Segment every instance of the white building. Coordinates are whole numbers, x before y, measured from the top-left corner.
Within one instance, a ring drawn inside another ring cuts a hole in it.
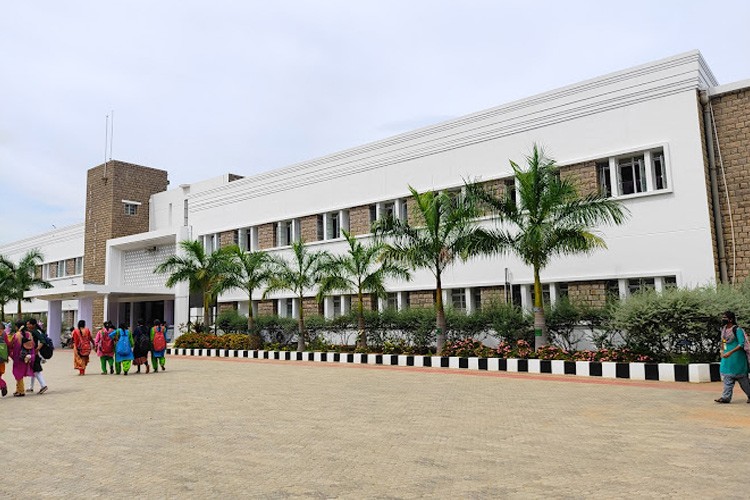
[[[750,159],[750,80],[720,87],[699,52],[695,51],[625,70],[302,163],[248,177],[228,175],[166,190],[166,172],[115,161],[89,170],[86,222],[0,247],[0,254],[15,260],[29,248],[39,248],[46,258],[42,273],[55,287],[28,293],[35,299],[24,311],[49,313],[50,331],[56,326],[62,311],[69,311],[66,324],[79,317],[98,323],[104,318],[131,323],[136,317],[163,317],[175,325],[189,321],[189,295],[186,284],[168,290],[162,276],[153,274],[154,267],[174,252],[180,239],[200,238],[208,249],[235,242],[245,248],[284,252],[290,241],[302,238],[314,248],[342,252],[341,227],[367,239],[371,220],[388,211],[405,218],[410,215],[409,185],[420,191],[461,188],[465,178],[504,185],[511,180],[510,158],[520,164],[536,142],[561,166],[561,175],[575,177],[582,191],[601,190],[622,201],[631,214],[627,224],[602,231],[609,248],[591,255],[555,259],[541,276],[551,300],[562,294],[593,304],[603,303],[609,293],[623,297],[638,287],[692,286],[744,279],[750,270],[750,259],[736,249],[746,233],[744,204],[750,203],[750,188],[745,177]],[[533,271],[514,258],[492,257],[456,265],[443,277],[447,303],[470,310],[512,291],[513,300],[529,307]],[[377,307],[413,307],[431,302],[434,280],[428,272],[417,271],[411,281],[390,283],[391,296]],[[249,304],[241,292],[221,296],[220,307],[254,308],[262,314],[296,315],[300,305],[287,294]],[[313,301],[312,296],[301,307],[330,316],[347,311],[349,297],[328,297],[320,307]],[[719,172],[713,189],[711,171]],[[99,196],[109,186],[111,195]]]

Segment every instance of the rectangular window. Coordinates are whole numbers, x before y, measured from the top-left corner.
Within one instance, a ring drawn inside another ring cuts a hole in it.
[[[290,245],[294,242],[293,221],[289,220],[278,223],[277,240],[277,246],[286,246]]]
[[[597,175],[597,179],[599,190],[600,195],[606,197],[612,197],[612,190],[609,161],[604,161],[602,162],[597,162],[596,165]]]
[[[370,224],[374,223],[377,219],[377,206],[374,204],[369,206],[369,212]]]
[[[568,298],[568,294],[569,288],[568,283],[558,283],[557,286],[557,290],[558,298]]]
[[[75,271],[74,271],[76,275],[81,275],[83,272],[83,257],[77,257],[75,260]]]
[[[395,217],[395,203],[393,202],[388,202],[383,204],[383,212],[382,216],[384,217],[393,218]]]
[[[408,204],[406,199],[402,199],[404,200],[400,200],[400,219],[403,221],[408,221]]]
[[[461,311],[466,311],[466,296],[465,289],[461,288],[462,289],[451,289],[451,303],[454,310]]]
[[[663,150],[655,150],[651,155],[652,168],[654,180],[654,190],[660,190],[667,188],[666,170]]]
[[[332,212],[327,215],[328,219],[327,232],[326,239],[335,239],[340,237],[340,220],[338,212]]]
[[[342,303],[341,296],[333,296],[332,300],[333,312],[333,317],[338,317],[342,315]]]
[[[677,288],[677,283],[676,276],[667,276],[663,277],[663,287],[664,289],[671,288]]]
[[[61,278],[65,276],[66,264],[64,260],[62,260],[57,262],[57,267],[56,278]]]
[[[386,299],[385,307],[388,309],[396,310],[398,306],[397,298],[397,294],[395,293],[388,293]]]
[[[510,290],[511,292],[511,303],[518,307],[522,307],[522,300],[521,285],[512,285]]]
[[[481,288],[473,288],[472,291],[473,305],[473,309],[476,311],[480,311],[482,308],[481,292]]]
[[[515,183],[515,179],[504,180],[505,197],[512,200],[513,204],[517,204],[517,192]]]
[[[618,280],[608,280],[605,286],[606,294],[606,298],[607,302],[620,301],[620,295],[619,284]]]
[[[129,203],[124,203],[124,214],[128,216],[135,216],[137,213],[137,205]]]
[[[644,161],[643,155],[617,159],[618,167],[620,194],[625,195],[644,192],[646,191],[646,179]]]
[[[317,215],[317,222],[316,241],[320,241],[324,239],[324,215]]]
[[[410,293],[408,292],[403,292],[402,295],[402,308],[405,309],[409,309],[410,307]]]
[[[286,308],[285,313],[285,317],[290,318],[294,317],[294,309],[293,307],[294,299],[286,299],[285,302],[286,302],[285,307]]]
[[[548,306],[551,302],[551,298],[550,285],[548,284],[542,284],[542,297],[543,303]]]
[[[189,215],[188,206],[188,201],[186,198],[183,203],[183,226],[188,226],[189,224],[189,220],[188,213]]]
[[[635,279],[628,279],[628,290],[629,294],[632,294],[649,290],[653,290],[655,287],[655,278],[637,278]]]

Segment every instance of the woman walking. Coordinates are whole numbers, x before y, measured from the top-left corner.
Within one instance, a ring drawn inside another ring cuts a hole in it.
[[[21,397],[25,396],[25,390],[24,377],[29,377],[33,376],[33,362],[35,354],[34,349],[34,341],[30,334],[25,331],[25,323],[22,319],[15,322],[16,330],[11,339],[10,346],[10,356],[13,361],[13,374],[16,381],[16,390],[13,397]]]
[[[86,366],[89,364],[89,358],[94,342],[92,338],[90,330],[85,326],[86,324],[85,320],[78,320],[78,328],[73,331],[74,357],[74,368],[78,370],[81,376],[85,375]]]
[[[127,324],[121,323],[118,329],[110,333],[110,338],[114,339],[115,343],[115,370],[118,375],[122,372],[126,377],[127,375],[134,357],[132,349],[134,343],[133,338],[126,325]]]
[[[750,382],[748,378],[748,359],[744,350],[745,336],[744,330],[736,325],[736,315],[731,311],[726,311],[722,317],[722,324],[721,337],[723,348],[720,365],[720,371],[723,381],[723,392],[721,397],[714,400],[718,403],[731,403],[735,382],[738,382],[740,386],[747,396],[750,404]]]
[[[160,322],[158,319],[154,321],[154,325],[151,329],[150,334],[150,338],[152,346],[152,361],[154,372],[157,373],[160,365],[163,372],[165,369],[166,335],[166,322]]]
[[[109,365],[109,373],[114,374],[114,366],[115,344],[114,340],[110,337],[110,333],[114,330],[111,323],[109,321],[105,321],[102,328],[97,333],[95,339],[95,343],[101,366],[101,374],[106,375],[107,373],[107,365]]]
[[[142,365],[145,365],[146,374],[150,372],[148,354],[151,349],[151,343],[148,330],[144,325],[144,320],[138,320],[138,324],[133,334],[134,346],[133,345],[134,359],[134,364],[137,368],[137,373],[140,373]]]

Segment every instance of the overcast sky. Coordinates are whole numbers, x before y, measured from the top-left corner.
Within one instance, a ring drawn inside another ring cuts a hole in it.
[[[520,1],[356,0],[338,1],[38,0],[1,3],[0,12],[0,185],[4,194],[0,203],[0,245],[83,220],[86,170],[104,161],[105,115],[115,110],[113,158],[167,170],[172,187],[229,172],[246,175],[281,167],[629,67],[699,48],[721,84],[750,78],[750,1]]]

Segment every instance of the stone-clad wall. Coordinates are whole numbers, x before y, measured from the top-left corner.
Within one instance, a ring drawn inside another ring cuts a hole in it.
[[[227,231],[220,233],[219,242],[221,248],[232,245],[237,243],[236,239],[238,235],[236,231]]]
[[[370,233],[371,226],[370,217],[370,210],[369,205],[352,207],[349,211],[349,219],[350,233],[353,235],[361,235]]]
[[[571,303],[577,305],[583,305],[591,307],[602,307],[606,305],[607,293],[607,285],[605,281],[591,281],[589,282],[571,282],[568,286],[568,296]]]
[[[301,240],[307,243],[318,241],[318,234],[317,230],[318,224],[318,215],[312,215],[310,216],[302,217],[300,221],[301,225]]]
[[[726,176],[726,188],[729,193],[730,204],[727,203],[724,180],[719,169],[719,186],[723,229],[730,281],[736,266],[735,282],[743,282],[750,274],[750,89],[746,88],[711,98],[719,144],[715,144],[717,166],[719,162],[719,147]],[[732,232],[729,217],[729,205],[731,205],[734,225],[734,236]]]
[[[560,166],[560,175],[562,179],[569,179],[577,186],[579,195],[586,195],[598,192],[598,186],[596,168],[596,161],[591,161],[570,165]]]
[[[434,294],[434,290],[424,290],[420,291],[413,291],[409,292],[409,308],[430,308],[434,307],[435,301]]]
[[[259,225],[258,232],[259,247],[261,250],[275,247],[274,234],[274,225],[275,224],[271,223]]]

